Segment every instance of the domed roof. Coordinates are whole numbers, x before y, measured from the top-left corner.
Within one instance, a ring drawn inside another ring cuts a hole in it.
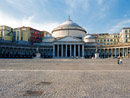
[[[95,39],[92,35],[88,35],[83,38],[83,39],[85,43],[95,43]]]
[[[84,29],[80,26],[72,21],[72,20],[69,19],[63,23],[59,26],[55,28],[52,32],[53,34],[54,31],[63,30],[77,30],[82,31],[86,33],[86,30]]]
[[[95,38],[91,35],[88,35],[83,38],[87,39],[93,39]]]
[[[57,27],[52,31],[52,36],[55,38],[62,38],[68,36],[80,38],[84,37],[86,34],[87,33],[85,29],[80,26],[72,21],[72,20],[69,19]]]

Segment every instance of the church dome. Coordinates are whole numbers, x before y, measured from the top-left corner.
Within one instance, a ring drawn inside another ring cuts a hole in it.
[[[81,38],[85,36],[87,32],[86,33],[85,29],[80,26],[72,21],[72,20],[69,19],[57,27],[52,31],[52,36],[56,38],[59,38],[68,36]]]
[[[91,35],[88,35],[83,38],[87,39],[93,39],[95,38]]]
[[[92,35],[88,35],[83,38],[84,42],[89,43],[95,43],[95,39]]]

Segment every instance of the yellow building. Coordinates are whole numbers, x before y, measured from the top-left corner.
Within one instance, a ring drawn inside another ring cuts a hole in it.
[[[15,28],[13,31],[13,41],[17,43],[29,43],[29,34],[30,32],[26,30],[23,30],[19,28]]]
[[[118,33],[114,33],[113,36],[114,36],[113,41],[114,39],[114,44],[119,44],[120,42],[120,34]]]
[[[103,34],[97,34],[96,42],[104,45],[110,45],[119,44],[120,40],[120,34],[118,33],[111,34],[105,33]]]
[[[96,40],[96,43],[104,44],[104,40],[105,42],[104,37],[110,35],[107,33],[99,33],[101,34],[97,34],[97,36],[95,40]]]
[[[1,26],[0,27],[0,40],[8,41],[12,41],[13,33],[13,29],[10,27],[3,25]]]

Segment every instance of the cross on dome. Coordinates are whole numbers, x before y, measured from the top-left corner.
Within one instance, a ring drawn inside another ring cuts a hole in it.
[[[68,17],[68,20],[70,20],[70,14]]]

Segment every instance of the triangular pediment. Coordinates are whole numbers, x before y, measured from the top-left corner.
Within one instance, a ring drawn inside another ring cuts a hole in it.
[[[68,36],[57,40],[59,42],[76,42],[77,41],[78,42],[83,40],[73,37]]]

